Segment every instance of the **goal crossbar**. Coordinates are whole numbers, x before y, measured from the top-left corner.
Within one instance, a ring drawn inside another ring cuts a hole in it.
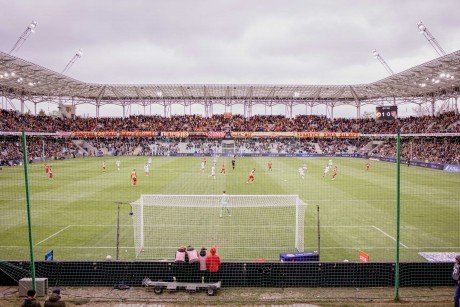
[[[221,195],[165,195],[157,194],[153,195],[147,194],[142,194],[139,199],[130,204],[134,206],[155,206],[178,207],[201,207],[206,208],[219,207],[220,205]],[[264,207],[275,206],[277,207],[288,206],[307,205],[296,195],[227,195],[233,208],[238,207]]]

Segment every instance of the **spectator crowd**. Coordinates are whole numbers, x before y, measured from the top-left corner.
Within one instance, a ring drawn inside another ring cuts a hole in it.
[[[453,112],[447,112],[435,117],[425,116],[404,118],[393,121],[378,121],[374,119],[353,119],[339,118],[332,120],[324,116],[310,115],[301,115],[292,119],[279,115],[258,115],[247,118],[237,115],[227,118],[222,115],[214,115],[208,118],[197,115],[187,115],[167,117],[153,116],[131,116],[127,118],[84,118],[76,117],[72,119],[29,115],[0,109],[0,131],[31,131],[35,132],[82,131],[128,131],[132,132],[145,131],[177,131],[200,132],[220,131],[275,132],[298,132],[302,131],[315,132],[350,132],[367,134],[403,133],[437,133],[460,132],[460,115]]]
[[[233,132],[349,132],[365,134],[387,134],[399,132],[408,134],[421,133],[460,133],[460,115],[453,112],[444,113],[436,117],[412,117],[390,121],[377,121],[373,119],[340,119],[331,120],[323,116],[307,115],[298,116],[292,119],[280,115],[272,116],[257,115],[247,118],[237,115],[227,118],[222,115],[215,115],[209,118],[196,115],[173,116],[169,118],[157,116],[133,116],[126,118],[76,118],[68,119],[22,114],[12,111],[0,110],[0,132],[15,132],[20,131],[53,133],[86,131],[101,132],[128,131],[132,132],[145,131],[173,131],[206,132],[218,131]],[[215,155],[225,151],[222,140],[201,138],[177,139],[162,137],[122,137],[73,139],[41,136],[28,139],[28,160],[61,159],[87,155],[174,155],[180,153],[189,153]],[[251,153],[270,154],[300,154],[304,153],[335,154],[349,154],[358,153],[373,156],[396,157],[396,144],[392,138],[369,145],[373,140],[367,137],[359,138],[321,138],[315,139],[279,138],[235,139],[231,152],[239,154]],[[401,158],[406,159],[438,163],[460,164],[460,137],[418,137],[414,138],[403,138],[401,145]],[[22,148],[18,136],[0,135],[0,165],[16,165],[22,162]]]

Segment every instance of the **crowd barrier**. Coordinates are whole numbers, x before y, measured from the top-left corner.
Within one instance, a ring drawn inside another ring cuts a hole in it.
[[[220,278],[224,287],[393,287],[395,280],[395,267],[394,263],[310,262],[280,263],[265,263],[223,262],[220,268]],[[147,277],[154,281],[173,281],[173,276],[177,276],[177,281],[194,282],[201,282],[201,277],[198,266],[192,264],[157,261],[65,261],[40,261],[35,263],[37,277],[47,277],[50,287],[77,286],[112,286],[117,283],[123,282],[131,286],[142,286],[142,280]],[[453,264],[444,262],[436,263],[411,263],[400,263],[400,287],[411,287],[452,286],[453,282],[451,276]],[[12,267],[17,267],[17,271],[25,271],[29,269],[30,262],[9,261],[8,266],[8,274],[0,268],[0,286],[14,286],[19,283],[11,275]]]

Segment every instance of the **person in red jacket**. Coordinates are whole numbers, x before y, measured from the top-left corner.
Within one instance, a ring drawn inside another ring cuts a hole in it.
[[[209,276],[210,282],[217,282],[218,280],[218,273],[221,262],[220,256],[216,253],[216,249],[217,248],[213,247],[210,250],[210,255],[209,253],[206,257],[206,265],[209,272]]]

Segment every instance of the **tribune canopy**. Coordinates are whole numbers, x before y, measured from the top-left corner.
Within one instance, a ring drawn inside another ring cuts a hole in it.
[[[90,103],[97,107],[109,104],[124,106],[135,104],[145,106],[156,104],[169,108],[174,104],[189,106],[195,104],[203,104],[207,115],[215,103],[227,106],[244,105],[245,115],[251,115],[252,105],[261,104],[266,106],[283,105],[292,113],[292,107],[298,105],[314,106],[323,105],[330,107],[349,105],[359,108],[365,104],[386,105],[397,105],[409,103],[420,104],[453,98],[457,99],[460,91],[460,50],[459,50],[378,81],[366,84],[342,85],[242,84],[104,84],[86,83],[0,51],[0,96],[37,103],[44,102],[81,104]]]

